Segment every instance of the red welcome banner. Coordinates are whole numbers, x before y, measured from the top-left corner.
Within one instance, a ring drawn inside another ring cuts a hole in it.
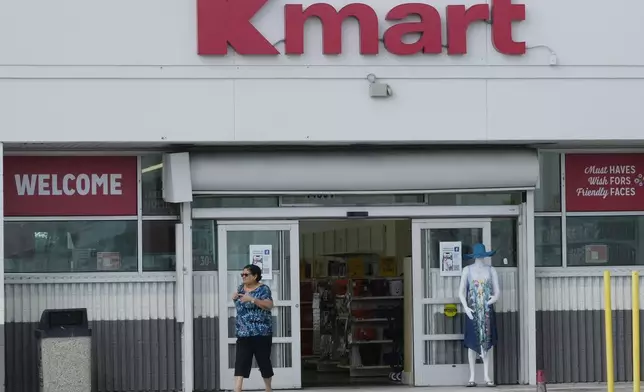
[[[615,211],[644,211],[644,154],[570,154],[566,156],[565,175],[566,197],[566,210],[574,212]]]
[[[137,214],[137,157],[73,156],[6,156],[4,160],[4,200],[5,216],[120,216]]]

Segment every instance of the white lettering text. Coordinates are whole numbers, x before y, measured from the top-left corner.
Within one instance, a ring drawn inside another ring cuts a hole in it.
[[[14,177],[18,196],[71,196],[76,194],[84,196],[89,195],[114,195],[118,196],[123,194],[122,187],[122,174],[87,174],[83,173],[78,175],[70,174],[66,174],[61,176],[57,174],[15,174]]]
[[[612,174],[634,174],[636,170],[634,165],[616,165],[614,166],[610,166],[609,169],[609,173]]]
[[[605,199],[608,195],[609,193],[607,189],[602,187],[600,188],[595,189],[583,188],[577,188],[576,192],[577,196],[592,197],[600,197]]]
[[[585,168],[584,173],[587,174],[600,175],[604,174],[608,174],[608,168],[606,167],[589,166]]]

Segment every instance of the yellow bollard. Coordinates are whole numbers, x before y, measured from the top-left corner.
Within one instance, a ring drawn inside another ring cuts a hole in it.
[[[632,347],[633,357],[633,392],[640,392],[640,337],[640,321],[639,317],[640,313],[639,298],[639,276],[638,272],[634,271],[632,273],[632,324],[633,338],[632,342],[633,348]]]
[[[612,305],[611,296],[610,271],[604,271],[604,302],[605,324],[605,335],[606,357],[607,385],[607,392],[615,392],[614,381],[614,364],[613,345],[612,322]]]

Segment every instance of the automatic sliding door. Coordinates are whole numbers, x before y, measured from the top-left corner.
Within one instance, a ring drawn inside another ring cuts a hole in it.
[[[275,375],[273,382],[273,389],[295,389],[301,387],[299,283],[299,238],[297,222],[268,222],[256,223],[242,222],[224,223],[218,225],[219,279],[220,315],[219,322],[221,390],[232,390],[234,381],[235,343],[235,321],[236,311],[230,295],[242,284],[241,275],[243,267],[251,262],[251,257],[259,251],[270,253],[272,261],[272,271],[264,276],[263,282],[271,287],[275,307],[273,309],[273,345],[272,358]],[[255,362],[250,378],[244,382],[244,390],[264,390],[264,384]],[[264,268],[268,273],[266,264]]]

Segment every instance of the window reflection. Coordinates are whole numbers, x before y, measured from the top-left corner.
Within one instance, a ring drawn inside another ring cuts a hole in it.
[[[82,272],[134,272],[138,270],[137,261],[137,221],[45,221],[5,222],[5,273],[49,273]]]
[[[271,245],[273,252],[273,260],[272,267],[273,271],[279,270],[280,266],[278,261],[282,256],[281,252],[288,251],[284,243],[289,240],[289,233],[284,231],[227,231],[227,265],[228,271],[241,271],[243,267],[251,263],[250,245]]]
[[[540,152],[539,156],[540,174],[539,172],[540,182],[540,188],[535,191],[535,212],[557,212],[561,211],[561,189],[560,154],[552,152]]]
[[[179,205],[174,203],[168,203],[163,200],[162,161],[162,154],[156,154],[154,155],[145,155],[141,157],[141,167],[142,173],[141,177],[142,185],[142,207],[144,215],[179,215]]]
[[[494,205],[517,205],[522,203],[522,192],[514,192],[512,193],[461,193],[457,194],[451,193],[428,194],[428,205],[463,206]]]
[[[581,217],[567,217],[567,266],[598,266],[635,265],[644,264],[643,256],[644,242],[644,216],[618,216],[590,217],[585,216]]]
[[[213,271],[217,270],[217,255],[216,238],[217,234],[215,221],[211,220],[196,220],[192,222],[192,235],[193,257],[193,271]]]
[[[558,267],[562,266],[562,252],[561,217],[535,217],[535,265],[539,267]]]
[[[143,221],[143,271],[174,271],[176,260],[176,242],[175,238],[176,230],[176,221]]]
[[[496,218],[492,220],[491,227],[491,231],[492,249],[497,251],[492,258],[492,265],[496,267],[517,267],[517,250],[516,246],[517,242],[517,222],[516,218]]]
[[[193,208],[264,208],[279,207],[279,197],[267,196],[251,197],[253,196],[196,196],[192,204]]]

